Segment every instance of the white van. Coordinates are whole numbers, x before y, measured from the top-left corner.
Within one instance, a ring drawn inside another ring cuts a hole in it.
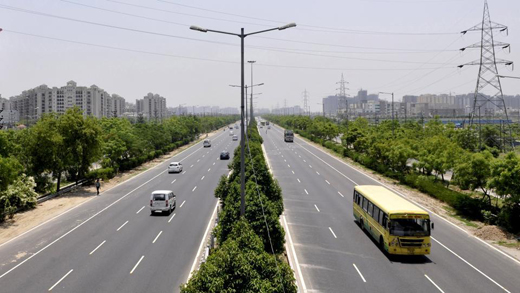
[[[211,140],[207,139],[206,138],[203,142],[203,147],[211,147]]]
[[[157,190],[152,192],[150,200],[150,207],[151,215],[153,215],[155,211],[166,212],[169,214],[175,209],[176,205],[176,197],[172,190]]]

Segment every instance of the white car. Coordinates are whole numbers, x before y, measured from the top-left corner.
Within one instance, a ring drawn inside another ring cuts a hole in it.
[[[175,209],[176,205],[176,197],[172,190],[157,190],[152,192],[150,199],[150,210],[152,216],[156,211],[165,212],[169,215]]]
[[[237,135],[233,135],[232,140],[234,141],[238,141],[238,136]]]
[[[203,143],[203,147],[211,147],[211,140],[207,139],[205,139]]]
[[[183,167],[181,163],[179,162],[171,162],[169,166],[168,167],[168,173],[179,173],[183,171]]]
[[[230,131],[229,134],[229,136],[233,136],[234,135],[233,131]]]

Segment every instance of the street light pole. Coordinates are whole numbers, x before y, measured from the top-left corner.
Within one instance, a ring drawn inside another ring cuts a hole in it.
[[[296,25],[295,23],[291,23],[284,26],[259,31],[246,34],[244,32],[244,28],[241,28],[240,34],[214,30],[203,28],[196,26],[190,26],[190,29],[205,33],[210,32],[232,35],[240,37],[241,41],[241,157],[240,170],[241,192],[241,203],[240,212],[241,216],[245,216],[245,171],[244,152],[245,148],[244,115],[244,91],[245,87],[244,78],[244,41],[245,37],[252,35],[266,32],[276,30],[284,30],[288,28],[295,27]]]
[[[250,108],[250,119],[253,119],[253,100],[252,102],[253,96],[253,88],[251,88]],[[251,60],[247,62],[251,64],[251,85],[253,85],[253,64],[257,61],[253,61]]]

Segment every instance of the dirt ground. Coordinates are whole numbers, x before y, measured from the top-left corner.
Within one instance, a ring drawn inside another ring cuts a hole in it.
[[[96,194],[95,186],[85,186],[81,187],[76,190],[46,201],[37,205],[35,209],[30,210],[15,214],[13,218],[6,221],[0,224],[0,245],[28,231],[57,216],[90,200],[95,198]],[[170,159],[173,156],[179,153],[204,139],[206,135],[202,135],[199,139],[189,144],[144,164],[134,169],[119,174],[115,177],[106,182],[101,183],[101,191],[107,190],[134,176],[155,166],[158,164]],[[221,132],[222,128],[208,134],[211,135]]]
[[[520,260],[520,244],[512,234],[505,232],[498,227],[493,225],[487,225],[481,222],[475,221],[469,221],[456,216],[455,213],[450,212],[451,208],[447,204],[419,191],[400,184],[397,180],[387,178],[355,162],[348,158],[344,158],[332,151],[307,139],[297,135],[299,138],[303,139],[339,159],[347,163],[352,167],[368,175],[389,186],[403,194],[409,199],[423,206],[441,216],[456,225],[467,231],[472,235],[481,239],[506,252]]]

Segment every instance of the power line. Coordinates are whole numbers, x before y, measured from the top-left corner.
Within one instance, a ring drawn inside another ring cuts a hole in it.
[[[424,35],[452,35],[459,34],[456,32],[433,32],[421,33],[399,32],[378,31],[356,30],[341,28],[328,27],[311,25],[312,24],[299,23],[300,28],[301,27],[315,28],[319,30],[296,28],[299,30],[335,33],[360,34],[387,35],[409,35],[413,36]],[[284,21],[274,20],[241,15],[220,11],[208,9],[200,7],[192,6],[175,2],[162,0],[157,0],[157,1],[170,4],[188,8],[210,12],[215,13],[244,18],[270,22],[279,24],[282,23],[287,23]]]
[[[3,32],[29,36],[39,38],[71,43],[89,46],[122,51],[167,57],[194,60],[224,63],[231,64],[240,64],[239,62],[224,60],[206,58],[202,58],[179,55],[170,54],[148,51],[125,48],[91,43],[71,40],[28,33],[5,29],[3,29]],[[294,66],[289,65],[267,64],[264,63],[256,65],[259,66],[280,68],[293,69],[325,70],[338,71],[401,71],[412,70],[410,67],[409,69],[403,68],[344,68],[322,67]],[[424,68],[424,70],[437,69],[451,69],[452,67],[448,67]]]
[[[181,23],[168,21],[156,18],[142,16],[108,9],[102,8],[96,6],[88,5],[67,0],[60,0],[63,2],[95,9],[113,13],[155,21],[162,22],[185,27],[189,27],[190,25]],[[379,54],[380,52],[354,52],[322,51],[313,50],[273,47],[255,46],[251,46],[255,48],[276,49],[291,51],[303,51],[324,53],[342,53]],[[425,53],[436,52],[440,50],[420,50],[400,49],[385,49],[393,51],[391,52],[382,52],[380,54],[388,54],[411,53]],[[165,12],[178,13],[176,12],[172,12],[167,10],[163,10],[145,6],[126,3],[113,0],[106,0],[108,1],[125,5],[133,6],[141,8],[155,10]],[[354,46],[345,46],[347,47],[359,49],[380,50],[386,50],[383,48],[358,47]],[[452,51],[458,51],[458,49],[451,50],[444,50],[441,52]],[[325,45],[330,46],[330,44],[322,44]]]

